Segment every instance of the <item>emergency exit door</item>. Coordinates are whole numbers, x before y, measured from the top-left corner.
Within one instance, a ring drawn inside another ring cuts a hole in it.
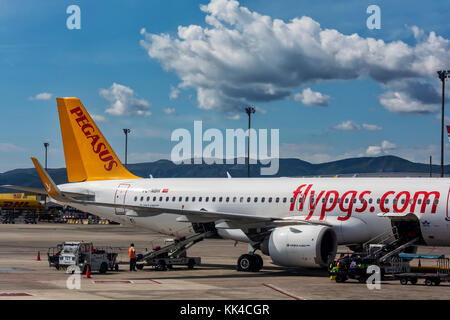
[[[130,188],[130,184],[120,184],[117,189],[115,193],[114,202],[114,204],[125,204],[126,198],[127,193],[129,188]],[[124,215],[125,213],[125,209],[123,208],[115,208],[115,214],[118,215]]]

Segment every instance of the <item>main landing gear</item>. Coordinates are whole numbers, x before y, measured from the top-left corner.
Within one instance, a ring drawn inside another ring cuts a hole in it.
[[[253,254],[249,253],[248,254],[244,254],[239,257],[237,264],[237,271],[256,272],[260,271],[263,266],[263,260],[261,256],[257,254]]]

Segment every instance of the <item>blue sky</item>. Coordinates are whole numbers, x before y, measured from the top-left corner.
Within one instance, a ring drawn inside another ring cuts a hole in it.
[[[124,139],[122,128],[132,128],[129,138],[129,162],[145,162],[168,157],[176,142],[170,142],[170,133],[177,128],[193,129],[193,120],[203,120],[203,128],[246,128],[247,121],[242,109],[246,104],[259,107],[252,121],[255,128],[280,128],[280,156],[299,158],[316,163],[356,156],[398,155],[413,161],[426,162],[431,154],[435,163],[439,163],[440,127],[440,85],[433,68],[440,66],[450,69],[448,16],[450,5],[449,1],[309,1],[287,0],[274,2],[259,0],[234,2],[222,0],[210,1],[62,1],[0,0],[0,93],[1,99],[0,172],[31,166],[30,155],[43,159],[43,141],[50,142],[49,167],[64,167],[64,159],[55,96],[78,96],[90,113],[101,119],[98,124],[118,155],[123,159]],[[81,10],[81,30],[69,30],[66,26],[67,6],[77,4]],[[366,9],[373,3],[381,8],[381,29],[368,30]],[[302,35],[311,27],[312,36],[322,37],[329,29],[330,45],[315,49]],[[273,36],[275,29],[260,28],[265,15],[271,22],[280,19],[287,36]],[[217,55],[227,54],[238,62],[229,65],[202,51],[195,46],[210,46]],[[371,37],[385,41],[373,57],[363,50]],[[377,56],[386,56],[385,66],[375,61]],[[403,68],[413,71],[406,76],[397,76]],[[213,26],[208,19],[219,21],[223,27]],[[212,41],[211,30],[223,41]],[[179,34],[179,26],[186,27],[186,35]],[[296,45],[283,47],[288,38]],[[118,102],[125,106],[123,110],[114,109]],[[351,51],[359,56],[355,58],[345,56]],[[184,64],[179,61],[191,61],[195,68]],[[235,41],[227,41],[230,34],[236,35]],[[390,57],[400,57],[392,66]],[[446,147],[446,158],[450,159],[450,149]],[[359,40],[346,37],[356,33]],[[263,62],[253,64],[252,57]],[[432,92],[436,97],[423,98]],[[139,114],[137,110],[144,110],[148,115]],[[296,50],[305,50],[299,57]],[[168,40],[162,43],[164,33]]]

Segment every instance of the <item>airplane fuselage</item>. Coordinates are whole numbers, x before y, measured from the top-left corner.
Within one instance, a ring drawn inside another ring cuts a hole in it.
[[[96,202],[130,205],[144,207],[156,207],[240,213],[271,217],[292,218],[327,223],[333,227],[339,244],[348,244],[363,243],[392,228],[391,219],[377,215],[388,211],[392,215],[413,214],[417,219],[425,245],[450,245],[450,220],[448,209],[450,179],[440,178],[256,178],[252,179],[242,178],[221,179],[217,178],[163,178],[159,179],[138,179],[82,182],[59,185],[61,191],[94,194]],[[191,223],[180,222],[181,215],[163,214],[141,218],[131,210],[79,204],[70,204],[81,210],[121,223],[175,236],[189,235],[195,232]],[[249,241],[241,230],[223,229],[218,232],[222,237],[242,241]]]

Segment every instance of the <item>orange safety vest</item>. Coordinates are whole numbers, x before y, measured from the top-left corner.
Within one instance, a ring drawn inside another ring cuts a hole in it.
[[[129,250],[129,255],[130,259],[135,259],[136,257],[136,251],[134,247],[130,247]]]

